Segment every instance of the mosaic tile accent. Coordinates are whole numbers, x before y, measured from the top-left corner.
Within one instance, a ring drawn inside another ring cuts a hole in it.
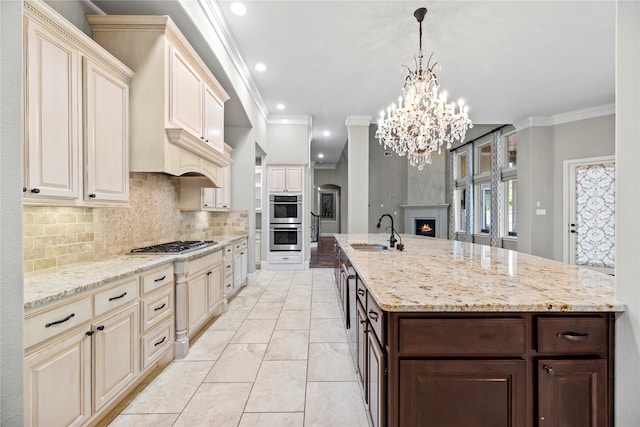
[[[491,246],[502,247],[502,217],[501,213],[503,205],[503,187],[501,177],[501,173],[503,166],[503,156],[502,131],[497,131],[492,135],[491,168],[491,213],[490,242]]]

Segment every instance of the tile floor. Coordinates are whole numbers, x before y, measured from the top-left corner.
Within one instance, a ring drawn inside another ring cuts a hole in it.
[[[115,426],[216,426],[262,427],[311,426],[369,427],[342,320],[331,269],[313,269],[301,271],[258,271],[257,284],[245,288],[230,302],[228,312],[219,317],[193,344],[186,359],[173,361],[141,391],[110,425]]]

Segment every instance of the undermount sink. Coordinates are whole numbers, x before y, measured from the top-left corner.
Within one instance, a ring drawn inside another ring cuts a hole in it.
[[[368,251],[384,251],[388,250],[388,247],[384,245],[380,244],[362,243],[351,243],[350,245],[353,249],[357,250]]]

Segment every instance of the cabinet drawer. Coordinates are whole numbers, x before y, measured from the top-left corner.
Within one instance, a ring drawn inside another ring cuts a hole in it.
[[[480,318],[444,318],[422,319],[400,318],[399,323],[399,349],[401,354],[418,354],[428,356],[488,356],[519,355],[525,352],[525,343],[526,323],[524,318],[496,318],[492,319]]]
[[[142,368],[143,370],[150,366],[155,361],[173,344],[173,320],[169,320],[158,327],[141,338],[142,348]]]
[[[366,303],[366,299],[367,293],[366,288],[359,278],[358,278],[356,282],[356,292],[358,300],[360,301],[364,308],[368,307],[367,306]]]
[[[24,326],[24,349],[28,348],[36,344],[91,320],[93,315],[91,298],[87,297],[69,303],[58,306],[52,309],[26,318]]]
[[[537,322],[537,348],[539,352],[548,353],[605,353],[608,347],[607,318],[598,316],[591,316],[579,317],[538,317]]]
[[[229,280],[225,280],[224,289],[224,294],[225,296],[229,294],[233,289],[233,280],[231,279],[227,279]]]
[[[172,264],[150,272],[142,276],[142,295],[146,294],[167,284],[173,281],[173,277],[174,273]]]
[[[224,275],[225,279],[233,276],[233,261],[232,259],[228,261],[225,261],[224,268]]]
[[[232,245],[228,245],[224,247],[224,254],[225,258],[232,256],[233,252],[233,247]]]
[[[285,254],[270,253],[270,262],[274,264],[297,264],[302,261],[301,254],[291,254],[291,253],[284,255]]]
[[[189,261],[188,266],[188,275],[190,276],[195,274],[206,269],[210,269],[214,265],[222,261],[222,251],[217,251],[217,252],[210,254],[200,258]]]
[[[137,278],[125,282],[94,295],[95,309],[95,316],[98,316],[116,308],[124,306],[136,300],[138,296],[137,292],[138,284]]]
[[[241,247],[242,249],[246,249],[248,245],[248,241],[246,239],[241,242]]]
[[[174,299],[173,294],[173,288],[169,286],[166,289],[146,298],[141,301],[142,321],[142,333],[150,329],[169,315],[174,312],[173,303]]]
[[[386,329],[386,321],[385,312],[379,308],[377,304],[372,297],[368,292],[367,297],[367,302],[366,309],[367,315],[369,322],[377,337],[381,344],[384,345],[386,340],[383,334]]]

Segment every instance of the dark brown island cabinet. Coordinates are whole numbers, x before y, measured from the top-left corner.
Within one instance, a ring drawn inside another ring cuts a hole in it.
[[[386,312],[380,308],[340,247],[336,244],[335,277],[357,373],[372,425],[395,427],[613,427],[613,358],[615,312]]]

